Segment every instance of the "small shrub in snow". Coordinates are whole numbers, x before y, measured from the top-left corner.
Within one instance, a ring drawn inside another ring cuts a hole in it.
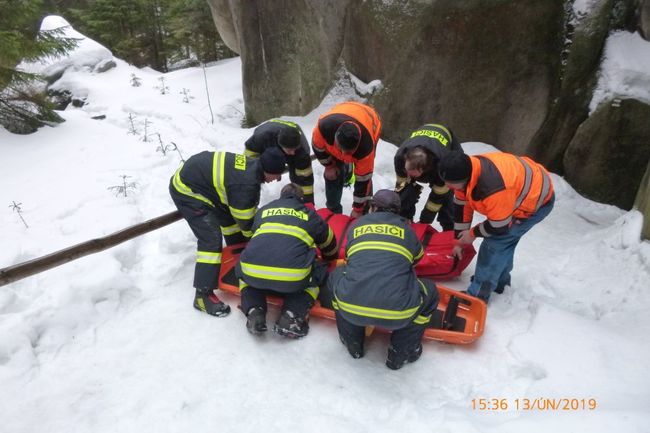
[[[177,143],[171,142],[172,147],[173,146],[172,150],[176,151],[178,154],[180,158],[182,163],[186,162],[185,161],[181,154],[180,150],[176,144]]]
[[[160,94],[164,95],[168,93],[169,93],[169,88],[165,83],[165,77],[162,76],[157,79],[161,82],[160,86],[155,87],[158,88],[160,92]]]
[[[133,113],[129,113],[129,118],[128,116],[129,124],[129,129],[127,133],[127,134],[132,135],[138,135],[138,131],[136,127],[135,120],[135,116]]]
[[[142,141],[146,142],[150,141],[148,140],[149,134],[149,126],[150,126],[152,122],[149,122],[148,119],[145,118],[145,120],[143,124],[144,128],[144,133]]]
[[[22,215],[22,211],[21,207],[22,203],[17,203],[14,201],[11,202],[13,203],[7,207],[13,208],[11,209],[16,212],[17,212],[21,220],[27,229],[28,228],[29,228],[25,220]]]
[[[190,101],[190,99],[194,99],[194,97],[190,95],[190,90],[186,88],[183,88],[181,92],[179,93],[183,95],[183,97],[182,102],[187,103],[191,102]]]
[[[116,196],[123,194],[126,198],[129,190],[135,190],[138,185],[134,182],[126,182],[126,179],[132,177],[127,175],[121,175],[122,180],[122,184],[108,187],[107,189],[114,191]]]
[[[130,83],[132,87],[140,87],[142,83],[142,80],[133,73],[132,73],[130,77]]]

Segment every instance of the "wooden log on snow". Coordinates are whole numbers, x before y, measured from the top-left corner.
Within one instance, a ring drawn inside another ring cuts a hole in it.
[[[87,255],[102,251],[139,236],[170,224],[181,219],[181,215],[177,210],[163,215],[133,226],[127,228],[104,237],[90,240],[36,259],[0,269],[0,286],[8,284],[55,267]]]

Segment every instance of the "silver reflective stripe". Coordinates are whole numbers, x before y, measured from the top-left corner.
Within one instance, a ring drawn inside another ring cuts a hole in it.
[[[463,206],[466,204],[466,201],[458,199],[454,194],[453,203],[458,205]]]
[[[543,178],[542,189],[539,197],[535,207],[535,212],[539,211],[538,210],[542,205],[544,200],[548,194],[550,189],[551,182],[548,174],[545,172],[540,168]]]
[[[370,200],[371,200],[372,197],[370,196],[366,196],[364,197],[353,197],[353,202],[356,203],[364,203]]]
[[[481,234],[485,237],[490,237],[491,235],[486,231],[484,227],[485,223],[480,223],[478,227]]]
[[[466,230],[470,228],[471,227],[471,223],[454,223],[454,230],[459,231]]]
[[[510,224],[512,220],[512,216],[510,216],[505,219],[496,221],[497,220],[488,220],[490,224],[492,227],[497,228],[507,226]]]
[[[324,165],[329,165],[327,164],[331,163],[331,157],[328,157],[324,159],[319,159],[319,162]]]
[[[432,212],[438,212],[442,206],[442,204],[434,203],[428,200],[425,206],[426,209]]]
[[[440,195],[446,194],[449,190],[449,188],[448,187],[444,185],[442,186],[434,185],[432,189],[435,194]]]
[[[372,179],[373,175],[372,171],[371,173],[364,175],[355,175],[356,180],[357,182],[362,181],[366,181]]]
[[[523,166],[525,170],[525,180],[524,185],[521,191],[516,200],[516,202],[513,210],[518,209],[521,204],[528,194],[529,193],[532,180],[532,170],[528,164],[524,160],[519,157],[516,157]]]

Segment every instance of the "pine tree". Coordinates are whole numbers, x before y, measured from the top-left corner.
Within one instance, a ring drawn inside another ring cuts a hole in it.
[[[48,31],[38,31],[42,6],[42,0],[0,0],[0,80],[0,124],[10,131],[17,133],[29,133],[46,124],[63,121],[60,117],[52,111],[44,95],[38,93],[30,88],[30,84],[36,80],[37,76],[15,69],[22,60],[33,61],[46,57],[53,57],[64,54],[76,45],[76,41],[69,38],[62,38],[60,30]]]

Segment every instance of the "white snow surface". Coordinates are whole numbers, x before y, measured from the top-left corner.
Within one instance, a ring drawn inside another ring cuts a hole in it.
[[[634,98],[650,104],[650,42],[642,38],[638,32],[632,33],[625,31],[616,31],[609,35],[604,48],[604,57],[600,66],[599,79],[590,104],[590,112],[594,111],[600,104],[615,98],[619,99]]]
[[[334,323],[313,318],[309,336],[292,342],[271,333],[258,339],[245,332],[245,318],[236,308],[228,318],[216,319],[192,309],[195,239],[184,220],[104,251],[0,288],[0,432],[290,432],[569,432],[650,431],[650,376],[647,372],[650,294],[650,243],[640,241],[642,215],[583,199],[560,177],[553,175],[558,200],[552,214],[523,238],[517,250],[512,289],[492,298],[484,336],[469,347],[426,342],[421,360],[394,373],[384,366],[388,337],[376,333],[368,340],[366,357],[354,361],[339,341]],[[62,111],[66,123],[22,137],[0,130],[0,153],[3,173],[0,266],[16,264],[106,234],[174,210],[167,188],[170,176],[179,165],[179,155],[170,149],[165,156],[156,147],[176,142],[185,158],[202,150],[242,151],[244,141],[253,131],[241,127],[243,107],[240,59],[230,59],[213,64],[206,71],[214,117],[212,124],[200,67],[161,74],[149,69],[138,70],[117,59],[117,67],[101,75],[84,68],[69,68],[64,77],[68,85],[87,90],[87,105]],[[376,162],[375,188],[392,187],[394,145],[380,141]],[[520,410],[524,399],[578,399],[580,410]],[[333,104],[351,97],[339,89],[305,117],[285,117],[298,122],[309,135],[319,115]],[[506,399],[508,409],[495,411],[472,409],[479,399]],[[325,205],[321,166],[315,161],[317,206]],[[137,186],[122,197],[107,188],[121,184],[123,174]],[[474,264],[457,280],[444,283],[459,290],[467,286]],[[263,187],[262,203],[277,196],[281,182]],[[495,147],[480,143],[464,143],[468,153],[494,151]],[[130,87],[131,73],[142,79],[142,87]],[[129,134],[129,114],[134,115],[137,134]],[[583,399],[596,399],[597,409],[587,410]],[[182,103],[182,88],[190,90],[190,103]],[[344,208],[352,206],[350,190],[344,193]],[[225,294],[224,299],[235,308],[239,299]],[[169,92],[160,93],[163,75]],[[271,309],[268,322],[272,323],[278,311]],[[7,205],[20,202],[21,213]],[[144,140],[144,121],[149,135]]]
[[[66,55],[53,58],[45,58],[39,61],[30,63],[23,62],[19,67],[22,71],[43,75],[48,77],[60,74],[68,68],[73,67],[77,69],[93,69],[99,64],[113,59],[112,52],[99,43],[87,37],[76,30],[62,17],[58,16],[48,16],[43,19],[40,29],[42,31],[61,30],[63,37],[72,38],[76,39],[77,43],[77,47],[73,49]]]

